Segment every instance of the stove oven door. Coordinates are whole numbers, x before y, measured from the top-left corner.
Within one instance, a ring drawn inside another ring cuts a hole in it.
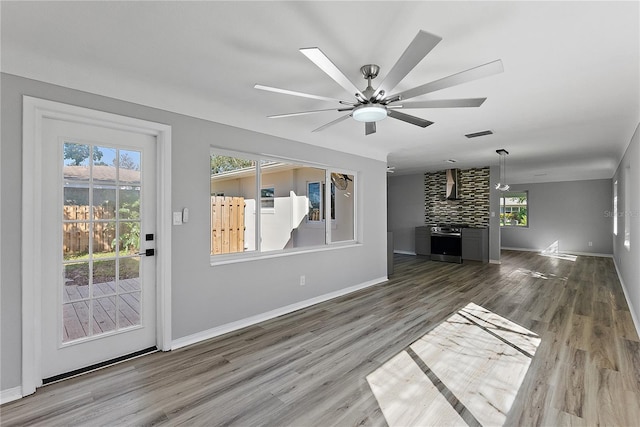
[[[462,261],[462,248],[460,235],[432,234],[431,237],[431,260],[450,262],[461,263]]]

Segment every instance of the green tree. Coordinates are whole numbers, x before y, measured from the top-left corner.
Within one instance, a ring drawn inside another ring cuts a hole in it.
[[[216,174],[236,170],[254,166],[255,162],[254,161],[226,156],[215,155],[211,155],[211,174]]]
[[[85,160],[89,158],[90,154],[90,146],[86,145],[71,143],[64,143],[64,159],[68,159],[74,162],[69,165],[75,166],[83,165],[82,164]],[[101,160],[104,154],[96,147],[94,147],[93,154],[93,159],[95,163]]]
[[[120,250],[124,252],[133,253],[139,249],[140,235],[140,225],[139,221],[140,201],[141,200],[137,199],[130,202],[123,201],[119,210],[119,217],[137,221],[124,221],[120,222],[120,229],[119,246]],[[118,247],[118,242],[116,238],[112,242],[112,246],[114,250]]]
[[[120,168],[124,169],[135,170],[139,170],[139,166],[136,162],[128,153],[125,152],[120,154],[119,165]],[[116,159],[114,159],[113,162],[114,166],[116,166]]]

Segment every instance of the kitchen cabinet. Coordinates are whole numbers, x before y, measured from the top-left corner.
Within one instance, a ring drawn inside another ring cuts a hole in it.
[[[425,255],[429,256],[431,253],[431,234],[430,227],[426,226],[420,226],[415,228],[415,251],[417,255]]]
[[[463,228],[461,233],[462,243],[462,259],[465,260],[488,262],[488,256],[489,252],[488,243],[488,228]]]

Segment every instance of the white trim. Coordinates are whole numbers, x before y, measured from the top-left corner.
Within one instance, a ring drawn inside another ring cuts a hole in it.
[[[613,260],[617,275],[621,285],[626,301],[630,309],[631,316],[638,335],[640,335],[640,320],[637,316],[636,307],[633,306],[631,299],[628,294],[626,290],[626,286],[623,280],[621,272],[615,259],[613,256]]]
[[[417,256],[417,253],[414,251],[395,250],[394,250],[393,253],[396,254],[401,254],[408,255]]]
[[[22,187],[22,250],[21,254],[22,292],[22,377],[21,396],[32,394],[38,386],[42,385],[41,362],[41,342],[40,291],[42,262],[39,251],[41,231],[41,203],[42,195],[40,166],[42,162],[42,121],[46,118],[105,126],[114,129],[156,136],[157,145],[157,177],[158,181],[156,247],[157,295],[157,347],[165,351],[170,349],[171,333],[171,221],[171,127],[167,125],[27,96],[23,96]]]
[[[522,251],[529,252],[541,252],[544,250],[542,249],[523,248],[511,247],[505,247],[503,246],[499,249],[504,250]]]
[[[157,164],[156,170],[157,176],[157,202],[158,208],[156,222],[156,247],[160,250],[156,251],[157,311],[157,348],[162,351],[169,351],[171,347],[172,331],[171,332],[172,318],[171,304],[172,250],[172,175],[171,171],[172,159],[172,128],[168,125],[158,125],[162,126],[156,137],[157,142],[156,146]]]
[[[490,264],[494,264],[499,265],[501,264],[501,260],[490,259],[489,262]]]
[[[585,256],[601,257],[606,258],[613,258],[613,254],[599,253],[584,252],[574,251],[561,251],[561,253],[572,255]]]
[[[174,350],[212,338],[265,321],[317,304],[369,287],[385,282],[389,279],[386,276],[375,279],[347,288],[346,288],[292,304],[236,321],[180,338],[173,341],[171,349]]]
[[[559,254],[565,254],[583,256],[589,256],[609,258],[613,258],[613,254],[597,253],[586,252],[572,251],[562,250],[564,251],[559,251]],[[540,253],[544,252],[544,249],[521,248],[511,247],[501,247],[501,250],[526,251],[524,252],[540,252]]]
[[[22,398],[23,396],[21,393],[21,386],[18,386],[13,388],[0,391],[0,405],[3,404]]]

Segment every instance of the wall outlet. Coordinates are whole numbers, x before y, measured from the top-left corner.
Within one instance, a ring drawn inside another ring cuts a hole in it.
[[[593,242],[589,241],[588,244],[589,247],[592,247],[593,246]]]
[[[305,275],[301,275],[300,278],[300,286],[305,286],[306,282],[306,280]]]

